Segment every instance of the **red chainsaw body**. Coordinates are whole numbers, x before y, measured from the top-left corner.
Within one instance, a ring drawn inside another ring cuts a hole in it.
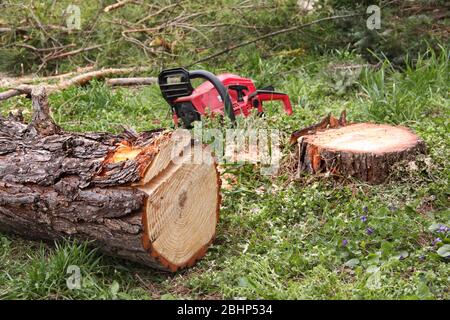
[[[217,77],[227,89],[232,102],[234,115],[242,114],[245,117],[249,116],[252,109],[257,109],[258,113],[263,113],[263,101],[278,100],[282,101],[287,114],[291,115],[293,111],[289,98],[286,94],[268,90],[257,90],[254,83],[251,79],[245,78],[229,73],[225,73],[217,76]],[[211,82],[205,81],[194,90],[191,95],[177,98],[174,103],[179,104],[189,101],[202,116],[209,113],[216,114],[224,114],[224,104],[218,92]],[[174,112],[174,122],[178,124],[178,117]]]

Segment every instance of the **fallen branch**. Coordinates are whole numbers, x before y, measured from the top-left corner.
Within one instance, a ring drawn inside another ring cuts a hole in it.
[[[32,89],[32,87],[28,85],[20,85],[20,86],[14,89],[11,89],[0,93],[0,101],[5,100],[6,100],[15,96],[21,95],[24,94],[30,94]]]
[[[136,77],[134,78],[116,78],[108,79],[107,78],[106,83],[111,86],[132,86],[145,85],[149,85],[153,84],[157,82],[157,78],[155,77]]]
[[[97,45],[89,47],[79,49],[54,55],[49,55],[51,56],[44,58],[45,62],[47,62],[53,60],[64,58],[78,54],[82,52],[90,51],[99,48],[105,45],[101,44],[101,45]]]
[[[121,0],[123,1],[119,1],[104,8],[104,12],[107,13],[111,11],[115,10],[122,7],[127,4],[130,3],[135,2],[131,0]]]
[[[334,16],[323,18],[306,23],[298,26],[294,26],[289,28],[276,31],[272,32],[250,40],[232,46],[204,58],[198,60],[187,66],[187,68],[191,67],[197,64],[217,57],[221,55],[242,47],[246,46],[265,39],[278,35],[298,30],[316,24],[326,21],[334,20],[343,19],[354,17],[362,15],[362,13],[355,13],[351,14],[338,16]]]
[[[57,84],[46,84],[45,86],[48,94],[66,89],[72,86],[81,86],[95,79],[103,79],[109,76],[121,74],[127,74],[137,72],[143,72],[151,69],[148,67],[140,67],[138,68],[124,68],[116,69],[112,68],[93,71],[78,75],[70,79],[65,80],[63,79]],[[33,89],[39,85],[20,84],[20,85],[0,93],[0,101],[8,99],[12,97],[25,94],[30,95]],[[153,83],[157,80],[151,81],[152,78],[146,78],[145,82],[149,83]],[[119,81],[115,81],[111,78],[109,81],[113,80],[113,83],[117,83],[112,85],[118,85]],[[131,85],[130,82],[126,85]],[[137,80],[136,83],[140,83]]]
[[[21,32],[23,33],[30,32],[37,29],[35,26],[19,26],[17,27],[0,27],[0,33],[15,32]],[[58,25],[45,25],[44,28],[51,30],[63,32],[67,33],[77,31],[77,30],[70,29],[66,27]]]
[[[138,25],[152,18],[153,17],[158,15],[166,10],[167,10],[173,7],[178,5],[178,3],[174,3],[162,8],[156,12],[149,15],[148,15],[135,23],[135,25]]]
[[[38,53],[40,53],[54,51],[65,49],[66,49],[76,46],[73,43],[68,45],[55,47],[43,48],[37,48],[31,45],[23,43],[15,43],[17,44],[13,44],[13,46],[26,48]]]
[[[44,77],[32,77],[28,76],[20,77],[8,78],[4,78],[0,79],[0,87],[13,87],[22,84],[29,84],[39,82],[46,82],[54,80],[59,80],[73,76],[91,71],[94,69],[94,66],[87,66],[83,67],[77,68],[77,70],[62,74]]]

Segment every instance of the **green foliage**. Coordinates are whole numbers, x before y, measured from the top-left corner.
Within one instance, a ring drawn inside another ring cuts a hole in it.
[[[133,89],[129,90],[121,88],[113,91],[102,82],[93,81],[89,88],[80,88],[74,87],[63,91],[51,97],[50,102],[57,107],[53,110],[54,116],[56,121],[69,130],[78,131],[121,131],[124,127],[131,126],[140,131],[152,129],[171,125],[171,119],[168,106],[161,98],[158,86],[147,87],[139,90]],[[91,120],[96,118],[96,122]]]
[[[265,58],[285,52],[305,52],[309,54],[323,54],[338,50],[353,50],[371,63],[375,61],[372,52],[385,55],[394,65],[402,65],[407,56],[414,56],[425,51],[427,45],[436,50],[439,43],[445,41],[447,36],[448,19],[443,19],[439,13],[445,11],[445,3],[440,1],[418,7],[413,3],[394,2],[382,8],[382,30],[367,30],[365,9],[374,2],[368,1],[319,1],[310,12],[303,12],[297,0],[263,0],[245,4],[235,0],[216,0],[205,10],[203,1],[187,0],[173,6],[171,1],[144,2],[140,4],[132,3],[107,13],[103,12],[106,2],[70,1],[14,1],[3,2],[0,26],[10,27],[13,31],[0,33],[1,60],[0,70],[18,74],[34,72],[49,73],[70,71],[73,65],[79,66],[94,63],[99,67],[123,65],[142,65],[153,66],[156,72],[161,66],[188,65],[197,60],[220,50],[274,31],[288,28],[327,16],[356,12],[362,15],[349,19],[330,21],[262,40],[240,50],[232,51],[199,66],[210,68],[222,65],[230,60],[236,69],[246,65],[250,55]],[[81,30],[66,30],[67,6],[76,4],[81,10]],[[82,52],[67,59],[49,59],[55,53],[93,46],[101,44],[100,48]],[[169,50],[160,45],[162,39],[174,50]],[[50,48],[65,47],[67,49],[54,51]],[[136,29],[145,31],[128,32]],[[148,19],[142,20],[148,14]]]
[[[419,121],[433,114],[445,114],[449,115],[449,106],[442,103],[445,98],[446,93],[442,91],[449,84],[448,71],[448,51],[442,47],[437,54],[431,49],[424,54],[419,54],[416,60],[407,59],[406,64],[406,68],[403,72],[395,71],[388,60],[383,61],[382,67],[377,72],[370,72],[367,70],[363,73],[362,88],[370,100],[366,108],[365,113],[371,116],[373,120],[384,122],[400,123],[408,121]]]
[[[126,282],[130,280],[124,271],[115,270],[111,272],[112,268],[103,262],[104,258],[91,249],[88,243],[68,242],[57,244],[51,249],[42,244],[27,248],[24,242],[13,239],[15,244],[6,237],[1,237],[3,259],[1,264],[2,268],[8,268],[1,278],[0,298],[7,299],[110,299],[118,298],[127,299],[142,297],[144,291],[140,289],[130,289]],[[80,268],[80,288],[71,288],[68,283],[72,274],[70,267]],[[117,280],[125,287],[121,288]],[[13,250],[20,254],[13,255]]]

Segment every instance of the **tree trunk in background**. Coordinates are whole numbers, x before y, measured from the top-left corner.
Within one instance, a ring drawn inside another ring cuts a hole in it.
[[[174,147],[180,155],[183,150],[175,140],[173,132],[160,130],[137,134],[127,131],[120,135],[105,133],[67,133],[57,126],[50,117],[45,91],[41,88],[33,92],[33,120],[29,125],[25,124],[18,117],[0,118],[0,230],[15,233],[28,238],[47,240],[57,240],[65,237],[90,241],[104,253],[139,262],[158,269],[174,271],[194,264],[196,260],[203,256],[215,235],[220,203],[220,181],[214,161],[197,164],[177,161],[172,158]],[[190,148],[190,140],[183,146]]]

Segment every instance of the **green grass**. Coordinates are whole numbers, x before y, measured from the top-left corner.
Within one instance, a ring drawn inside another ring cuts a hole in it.
[[[319,26],[299,35],[286,35],[243,48],[212,61],[196,66],[217,73],[228,71],[253,78],[259,87],[271,84],[290,95],[295,110],[291,117],[285,115],[279,103],[267,103],[267,117],[239,119],[239,128],[278,128],[287,140],[291,132],[316,122],[329,112],[337,116],[345,108],[350,121],[371,121],[409,126],[425,141],[429,153],[416,159],[415,166],[402,162],[385,184],[374,186],[356,181],[307,176],[292,182],[287,173],[274,177],[262,176],[257,165],[227,165],[226,170],[235,180],[230,189],[223,189],[223,202],[216,240],[204,258],[192,268],[173,274],[164,274],[127,261],[104,256],[83,243],[61,242],[56,245],[22,240],[12,235],[0,235],[0,299],[212,299],[216,298],[311,299],[450,299],[450,260],[439,255],[450,243],[450,234],[438,230],[441,225],[450,226],[450,138],[450,121],[448,47],[443,45],[418,46],[415,27],[438,31],[443,21],[426,23],[406,17],[410,24],[390,20],[388,11],[383,14],[394,38],[377,33],[382,39],[375,54],[352,45],[358,28],[347,28],[345,22]],[[131,5],[101,17],[94,33],[88,38],[51,33],[67,42],[83,42],[112,41],[99,52],[91,52],[47,66],[44,72],[51,72],[56,66],[61,73],[95,60],[98,66],[155,64],[155,73],[162,63],[166,66],[183,65],[248,37],[299,23],[300,15],[293,14],[296,1],[259,2],[256,9],[245,8],[237,13],[230,8],[240,2],[222,0],[216,9],[189,22],[200,24],[228,22],[237,24],[226,29],[220,27],[181,31],[177,28],[163,31],[163,36],[179,41],[176,57],[162,56],[147,58],[140,49],[120,39],[120,25],[107,21],[125,19],[135,21],[143,15],[137,6]],[[112,89],[100,82],[93,82],[88,86],[69,89],[49,96],[53,117],[64,129],[74,131],[121,131],[124,125],[143,130],[171,126],[169,109],[157,86]],[[362,68],[358,77],[343,79],[333,66],[366,64],[368,55],[372,62],[381,61],[381,69]],[[23,96],[1,103],[0,114],[23,109],[26,119],[30,118],[31,102]],[[73,264],[81,268],[81,289],[69,290],[67,268]],[[25,63],[26,71],[36,70],[39,61],[26,50],[8,57]],[[44,4],[40,3],[33,7],[39,18],[49,24],[58,22],[56,13],[45,16]],[[82,26],[89,26],[98,8],[82,3],[86,16]],[[36,28],[31,44],[49,46],[49,39]],[[184,8],[179,7],[147,22],[149,27],[180,12]],[[186,1],[186,14],[201,10],[202,4],[197,1]],[[23,17],[11,8],[12,22],[18,23]],[[243,21],[257,29],[251,31],[235,26]],[[395,63],[393,57],[402,56],[410,51],[415,53]],[[6,42],[23,41],[8,35],[0,39]],[[56,3],[55,12],[67,5],[65,1]],[[279,15],[271,14],[282,2],[283,8]],[[329,14],[327,5],[320,14]],[[212,122],[205,120],[205,126],[214,126]],[[193,48],[204,50],[197,55]],[[401,47],[395,43],[400,36]],[[146,41],[145,35],[135,36]],[[210,38],[209,43],[200,33]]]
[[[449,110],[442,110],[443,101],[448,93],[449,75],[449,59],[448,52],[442,46],[438,56],[432,49],[423,55],[420,54],[414,61],[410,60],[406,61],[406,69],[402,72],[395,71],[392,65],[386,60],[384,60],[386,65],[377,72],[368,72],[366,69],[363,76],[363,92],[369,96],[370,102],[367,106],[365,112],[371,115],[373,120],[395,123],[401,123],[407,121],[420,121],[434,113],[441,113]],[[387,79],[387,73],[389,73],[389,79]]]
[[[161,274],[124,261],[108,258],[91,251],[83,244],[61,243],[56,247],[36,244],[5,235],[1,239],[1,262],[0,293],[2,298],[75,298],[224,298],[325,299],[426,299],[449,299],[450,267],[447,260],[437,254],[438,247],[450,242],[449,235],[433,231],[433,224],[450,225],[449,194],[449,108],[446,76],[447,60],[433,55],[401,73],[392,71],[387,64],[380,71],[370,70],[361,75],[361,82],[343,95],[326,89],[326,80],[318,70],[327,66],[319,62],[295,73],[279,77],[270,73],[276,73],[277,58],[262,63],[260,81],[277,80],[277,87],[289,93],[295,103],[295,114],[291,117],[285,116],[279,104],[269,105],[266,119],[241,119],[240,126],[277,127],[287,133],[316,121],[327,112],[337,113],[345,107],[351,120],[401,123],[412,127],[427,143],[429,155],[416,159],[417,171],[404,164],[384,185],[372,186],[355,181],[335,181],[331,179],[307,177],[299,181],[289,182],[286,176],[272,177],[261,176],[257,165],[228,166],[227,171],[237,179],[231,190],[223,190],[224,197],[217,239],[204,259],[192,268],[174,275]],[[51,104],[55,119],[68,130],[120,130],[120,125],[129,125],[141,130],[170,125],[168,109],[156,86],[139,89],[109,89],[98,81],[87,87],[71,89],[51,96]],[[66,283],[68,265],[79,265],[83,275],[82,290],[68,290]],[[2,113],[14,108],[30,108],[28,100],[20,98],[8,101]],[[439,238],[444,242],[433,244],[434,238]],[[327,60],[341,59],[331,55]],[[383,94],[377,94],[381,86]],[[380,107],[393,107],[387,110]]]

